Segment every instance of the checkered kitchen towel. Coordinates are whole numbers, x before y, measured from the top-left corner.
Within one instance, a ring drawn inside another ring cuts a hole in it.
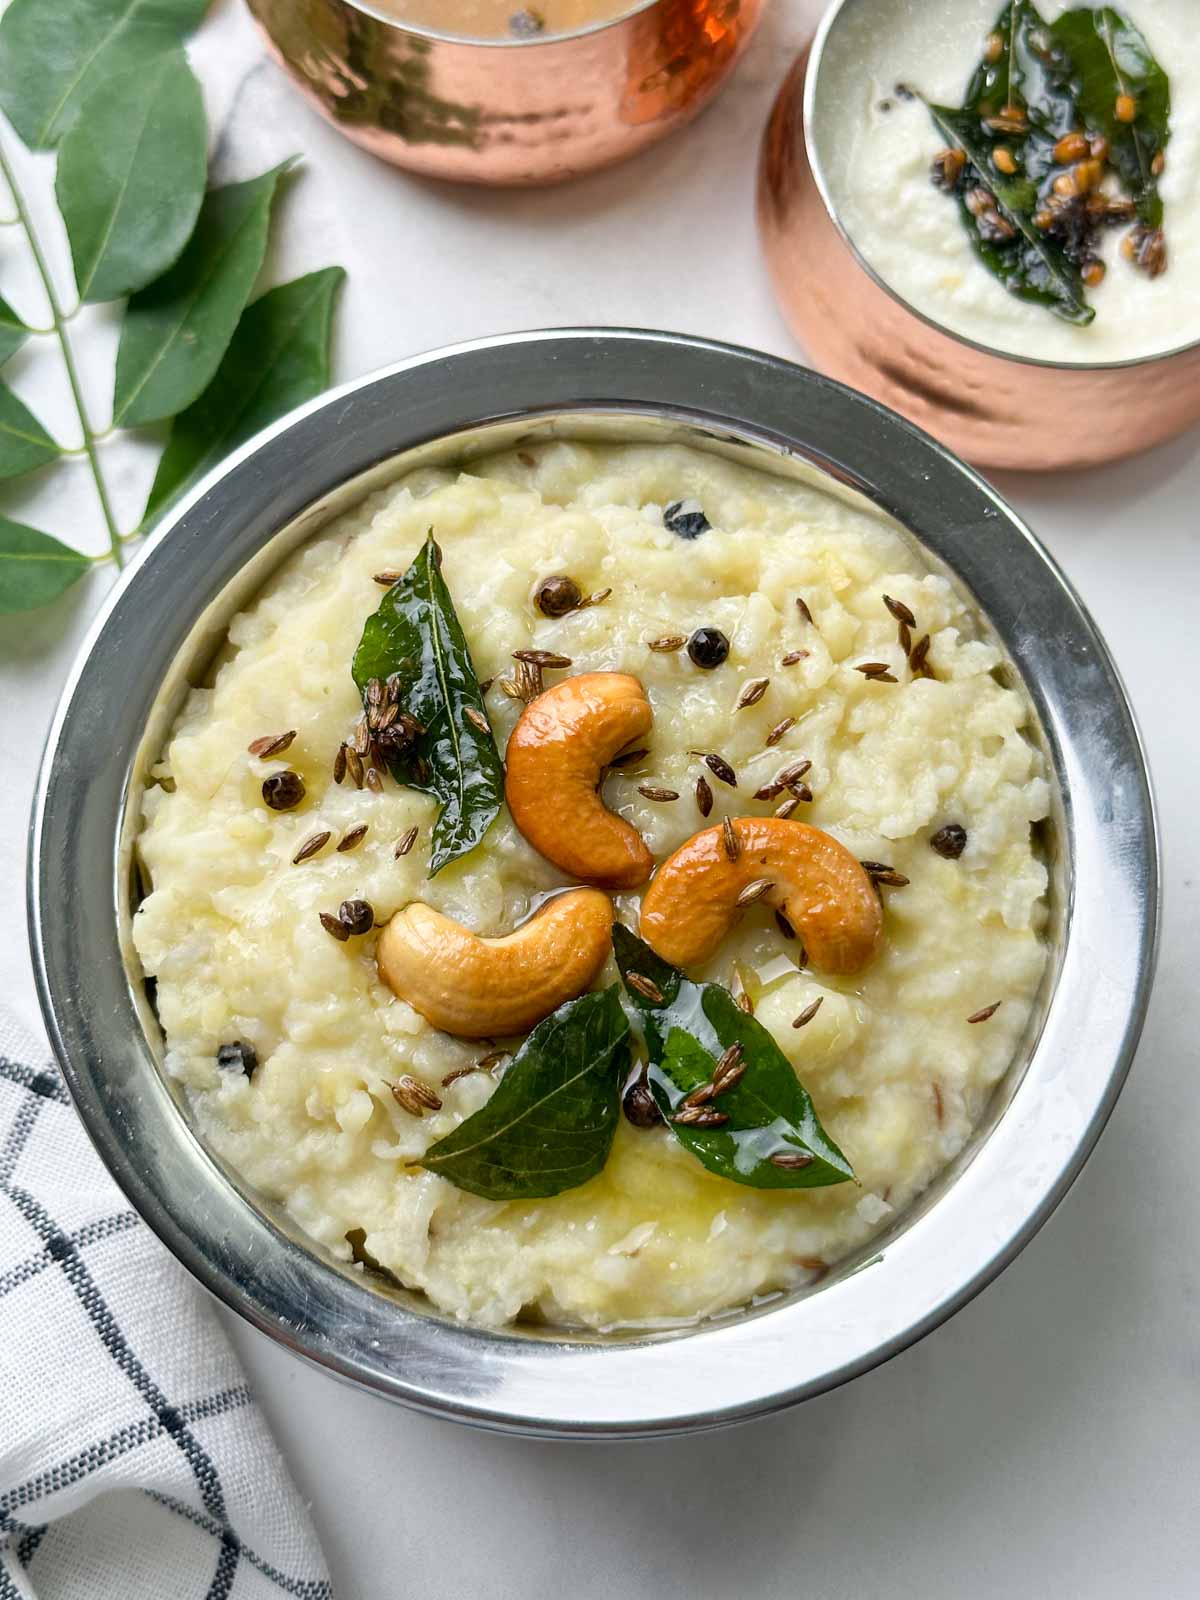
[[[332,1591],[312,1527],[244,1380],[234,1355],[201,1292],[134,1214],[104,1171],[46,1054],[0,1014],[0,1600],[263,1600],[283,1596],[331,1600]]]

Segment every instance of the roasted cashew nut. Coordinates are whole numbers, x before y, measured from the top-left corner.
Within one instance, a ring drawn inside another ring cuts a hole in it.
[[[613,909],[608,896],[594,889],[579,889],[556,897],[513,933],[497,938],[482,938],[424,903],[414,902],[392,916],[381,933],[376,956],[380,975],[396,995],[409,1003],[436,1028],[463,1038],[503,1036],[526,1032],[561,1004],[587,991],[610,954]]]
[[[622,673],[588,673],[563,680],[528,704],[511,735],[507,749],[506,800],[515,825],[534,848],[572,878],[615,888],[633,888],[648,879],[654,860],[637,830],[605,806],[599,792],[604,767],[626,746],[649,730],[653,713],[639,680]]]
[[[880,898],[859,861],[831,835],[804,823],[775,818],[731,819],[732,839],[723,827],[711,827],[694,835],[662,864],[643,898],[640,922],[641,937],[664,959],[682,968],[699,965],[711,958],[740,917],[739,895],[764,879],[774,886],[763,898],[781,910],[802,940],[812,967],[830,973],[847,975],[863,968],[874,955],[883,928]],[[735,842],[736,857],[732,860],[729,845]]]

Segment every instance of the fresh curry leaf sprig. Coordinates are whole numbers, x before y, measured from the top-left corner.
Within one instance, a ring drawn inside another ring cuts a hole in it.
[[[441,807],[432,832],[430,876],[478,844],[497,815],[503,801],[504,775],[466,638],[441,571],[441,553],[432,533],[407,571],[387,591],[376,612],[368,618],[352,666],[353,677],[364,698],[372,681],[394,680],[393,698],[415,724],[388,754],[388,766],[397,782],[437,797]]]
[[[769,1032],[739,1007],[729,992],[717,984],[695,984],[619,923],[613,930],[614,953],[630,998],[641,1014],[649,1057],[649,1086],[660,1111],[675,1137],[713,1173],[746,1186],[774,1189],[825,1187],[855,1179],[850,1163],[821,1126],[810,1097]],[[740,1047],[737,1081],[706,1103],[720,1120],[710,1124],[678,1120],[687,1099],[714,1081],[714,1070],[734,1045]]]
[[[531,1031],[486,1104],[425,1153],[421,1165],[463,1189],[493,1201],[549,1197],[584,1183],[604,1169],[619,1121],[619,1093],[630,1066],[630,1031],[615,984],[607,990],[587,994],[560,1007]]]
[[[30,610],[53,600],[101,561],[123,564],[125,547],[227,452],[328,385],[331,313],[341,269],[314,273],[250,300],[264,262],[272,207],[287,163],[246,182],[207,190],[207,135],[201,93],[184,51],[187,38],[203,18],[207,0],[13,0],[0,19],[0,107],[30,149],[58,151],[55,193],[69,243],[79,303],[125,300],[112,406],[112,429],[168,424],[168,442],[140,525],[123,533],[113,509],[98,447],[104,434],[93,425],[79,377],[69,322],[1,133],[0,166],[46,298],[48,326],[36,327],[0,300],[0,365],[35,334],[56,340],[79,422],[81,446],[71,450],[52,437],[8,386],[0,382],[0,480],[47,467],[64,455],[83,455],[91,472],[110,547],[102,557],[86,556],[43,531],[0,518],[0,613]]]
[[[934,181],[955,195],[975,252],[985,266],[1009,291],[1081,326],[1095,319],[1085,291],[1102,280],[1106,268],[1094,248],[1101,229],[1138,220],[1124,247],[1133,262],[1154,277],[1166,267],[1159,182],[1169,138],[1170,94],[1168,80],[1138,29],[1111,6],[1074,8],[1047,25],[1032,0],[1011,0],[1000,12],[960,108],[925,103],[948,148],[935,162]],[[1127,192],[1118,196],[1101,186],[1111,171]]]

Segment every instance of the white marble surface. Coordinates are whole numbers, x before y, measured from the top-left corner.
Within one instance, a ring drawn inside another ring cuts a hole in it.
[[[1134,1074],[1099,1149],[1058,1214],[1002,1278],[951,1323],[887,1366],[788,1415],[719,1435],[647,1445],[561,1446],[486,1436],[414,1416],[334,1384],[241,1327],[230,1327],[317,1521],[341,1599],[602,1596],[842,1600],[920,1594],[924,1599],[1194,1595],[1200,1562],[1200,1396],[1197,1144],[1200,1125],[1198,872],[1195,616],[1200,598],[1200,465],[1195,434],[1140,460],[1076,480],[1006,476],[1001,485],[1070,573],[1108,635],[1141,717],[1163,812],[1166,892],[1162,967]],[[224,177],[245,177],[298,150],[306,166],[289,193],[272,271],[281,277],[339,260],[351,271],[338,328],[337,371],[344,377],[440,342],[507,329],[585,322],[669,327],[797,354],[768,293],[754,238],[751,189],[757,141],[772,95],[819,6],[816,0],[779,0],[727,95],[689,132],[629,166],[559,191],[515,195],[457,190],[396,175],[342,142],[305,109],[264,55],[237,0],[223,0],[195,43]],[[0,705],[8,775],[0,790],[0,881],[9,936],[0,943],[0,987],[27,1015],[34,1012],[22,926],[24,832],[36,757],[70,650],[107,577],[99,571],[86,592],[28,619],[0,621]],[[0,508],[101,548],[85,474],[70,468],[47,484],[5,489]],[[68,434],[69,415],[50,353],[40,349],[15,365],[17,387]],[[105,449],[125,521],[131,522],[150,466],[146,448],[117,441]],[[105,314],[89,313],[78,328],[99,416],[114,333]],[[0,240],[0,291],[36,312],[10,230]]]

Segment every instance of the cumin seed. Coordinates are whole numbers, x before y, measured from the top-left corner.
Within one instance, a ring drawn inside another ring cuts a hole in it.
[[[701,775],[696,779],[695,790],[696,805],[702,817],[706,818],[710,815],[713,805],[713,794],[710,786],[704,777]]]
[[[550,651],[534,649],[523,649],[512,652],[514,660],[540,668],[565,669],[573,664],[572,658]]]
[[[791,817],[800,803],[799,795],[789,794],[788,798],[775,810],[774,815],[777,819],[785,820]]]
[[[770,879],[757,879],[746,885],[738,894],[735,901],[736,906],[743,908],[755,903],[771,890],[774,881]]]
[[[775,779],[761,786],[755,791],[753,796],[754,800],[766,801],[773,800],[782,792],[784,785]]]
[[[899,645],[906,658],[912,649],[912,631],[906,623],[900,621],[897,632]]]
[[[465,716],[477,730],[486,735],[491,733],[490,725],[485,716],[473,707],[465,707]]]
[[[736,773],[732,766],[720,755],[713,753],[708,753],[704,759],[711,772],[721,781],[734,788],[738,787],[738,781]]]
[[[473,1075],[480,1070],[478,1062],[454,1070],[443,1077],[441,1081],[443,1088],[447,1088],[462,1078]]]
[[[321,911],[319,915],[320,923],[327,933],[340,942],[345,942],[350,938],[349,930],[339,918],[327,912]]]
[[[798,610],[803,620],[807,623],[812,624],[814,620],[812,613],[806,601],[802,597],[797,597],[795,603]]]
[[[769,678],[754,679],[743,687],[736,703],[735,710],[745,709],[758,703],[764,696],[769,685]]]
[[[686,642],[686,635],[669,635],[648,641],[648,647],[652,652],[661,653],[670,653],[679,650]]]
[[[823,1004],[824,995],[811,1002],[793,1021],[791,1026],[795,1029],[802,1028],[812,1021]]]
[[[789,919],[781,909],[776,909],[775,914],[775,919],[780,932],[786,940],[794,940],[797,936],[794,928]]]
[[[489,692],[495,681],[494,677],[490,677],[480,682],[479,687],[481,696],[485,696]]]
[[[575,610],[581,609],[598,605],[608,598],[613,592],[611,587],[607,587],[582,598]]]
[[[411,850],[418,836],[418,829],[415,825],[410,827],[398,841],[394,850],[394,859],[399,859],[407,855]]]
[[[734,1087],[744,1075],[747,1068],[744,1058],[744,1046],[738,1041],[727,1048],[719,1059],[714,1070],[712,1080],[714,1097],[721,1095]]]
[[[769,1158],[770,1163],[783,1170],[801,1170],[812,1164],[815,1158],[799,1151],[773,1153]],[[797,1264],[808,1270],[825,1270],[826,1263],[815,1258],[799,1258]]]
[[[664,999],[661,989],[650,979],[639,973],[631,972],[626,976],[626,983],[636,991],[656,1004],[662,1004]]]
[[[740,846],[731,819],[727,815],[723,820],[723,841],[725,852],[729,860],[736,861],[740,854]]]
[[[510,1051],[503,1049],[494,1049],[474,1063],[476,1070],[489,1071],[511,1055]]]
[[[356,789],[361,790],[364,782],[364,768],[362,759],[357,750],[351,746],[345,746],[346,752],[346,761],[347,769]]]
[[[786,667],[794,665],[801,661],[810,657],[811,652],[805,649],[798,649],[787,653],[781,658],[780,665]]]
[[[372,765],[367,768],[365,775],[365,782],[368,789],[377,794],[383,793],[383,781],[380,773],[376,766]]]
[[[872,677],[890,671],[889,664],[884,662],[869,662],[856,665],[854,669],[868,677]]]
[[[335,755],[333,767],[333,782],[339,786],[345,778],[347,766],[347,746],[341,742]]]
[[[768,748],[776,745],[797,721],[796,717],[788,716],[783,719],[772,728],[766,738],[765,743]]]
[[[710,1103],[715,1093],[715,1086],[712,1079],[690,1091],[682,1100],[682,1106],[686,1109]]]
[[[637,748],[620,753],[613,757],[608,764],[610,768],[623,768],[637,763],[650,752],[645,748]]]
[[[260,759],[268,759],[287,750],[297,736],[295,729],[280,734],[263,736],[252,741],[248,748],[249,753]]]
[[[514,678],[500,678],[496,681],[496,685],[510,699],[516,700],[524,698],[521,686]]]
[[[665,802],[676,801],[679,797],[679,793],[671,789],[647,785],[639,785],[638,792],[649,800],[657,802]]]
[[[415,1117],[422,1117],[426,1110],[439,1110],[442,1106],[442,1101],[432,1088],[422,1080],[408,1074],[402,1074],[400,1078],[390,1086],[393,1096],[405,1111]]]
[[[811,759],[804,759],[786,767],[777,776],[776,781],[780,789],[790,787],[799,780],[804,778],[811,769],[813,764]]]
[[[875,884],[898,888],[908,886],[911,880],[907,876],[892,870],[886,872],[873,874],[872,877]]]
[[[347,852],[355,848],[367,834],[369,825],[361,824],[350,829],[339,842],[336,848],[340,852]]]
[[[968,1017],[966,1021],[970,1024],[975,1024],[984,1022],[991,1018],[999,1008],[1001,1002],[998,1001]]]
[[[330,831],[322,831],[308,837],[300,846],[292,858],[292,864],[300,864],[318,853],[328,842],[332,835]]]
[[[813,790],[807,783],[797,782],[788,786],[792,795],[797,801],[805,803],[812,803],[814,796]]]
[[[369,753],[372,740],[372,731],[367,717],[364,715],[356,725],[352,749],[361,758]]]
[[[914,675],[922,673],[925,669],[925,664],[931,644],[931,637],[927,632],[913,647],[909,655],[909,666]]]
[[[404,574],[398,569],[386,569],[373,575],[373,581],[385,587],[392,587]]]
[[[711,1127],[722,1125],[730,1120],[728,1115],[709,1105],[700,1104],[691,1106],[685,1105],[670,1118],[673,1123],[680,1126]]]
[[[916,623],[915,615],[905,603],[890,596],[885,593],[883,599],[885,605],[891,614],[897,621],[910,627],[914,627]]]

